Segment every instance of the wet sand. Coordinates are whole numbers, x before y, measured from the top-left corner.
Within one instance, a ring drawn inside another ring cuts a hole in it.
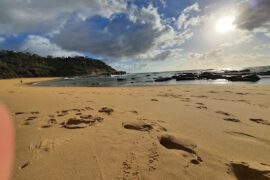
[[[0,102],[6,105],[9,109],[14,121],[16,134],[16,156],[13,171],[13,180],[26,179],[61,179],[65,180],[72,179],[109,179],[148,179],[152,180],[163,179],[173,180],[186,179],[270,179],[270,85],[188,85],[153,87],[120,87],[98,88],[60,87],[33,87],[25,84],[21,84],[19,79],[12,80],[0,80]],[[23,79],[24,83],[39,81],[47,79]]]

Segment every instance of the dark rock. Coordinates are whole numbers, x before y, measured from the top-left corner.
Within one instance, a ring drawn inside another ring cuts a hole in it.
[[[209,79],[213,80],[220,79],[225,79],[225,77],[221,74],[214,73],[208,72],[204,72],[200,74],[198,78],[199,79]]]
[[[245,70],[241,70],[238,72],[245,73],[250,73],[252,71],[249,69],[243,69]]]
[[[250,75],[242,76],[231,76],[226,78],[227,80],[232,81],[242,81],[255,82],[259,81],[261,79],[258,75],[254,74]]]
[[[270,75],[270,69],[269,71],[257,73],[260,75]]]
[[[120,78],[118,78],[117,81],[126,81],[126,79]]]
[[[197,75],[192,73],[185,73],[181,74],[175,77],[176,81],[180,81],[191,80],[196,80],[197,79]]]
[[[172,77],[160,77],[156,79],[155,78],[155,82],[164,82],[169,81],[173,79]]]
[[[90,84],[93,86],[99,86],[101,84],[97,82]]]
[[[228,70],[224,71],[224,74],[231,75],[239,75],[243,74],[241,75],[248,74],[252,71],[249,69],[244,69],[242,70],[237,71],[239,70]]]
[[[228,79],[226,80],[233,81],[243,81],[243,77],[241,76],[231,76],[226,78]]]

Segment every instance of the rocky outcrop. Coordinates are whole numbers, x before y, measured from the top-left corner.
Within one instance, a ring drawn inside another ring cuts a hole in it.
[[[221,74],[208,72],[205,72],[201,73],[198,77],[198,79],[205,79],[209,80],[210,78],[210,80],[225,79],[225,77]]]
[[[259,81],[261,78],[256,74],[251,74],[253,75],[249,75],[241,76],[242,75],[236,76],[231,76],[226,78],[227,80],[232,81],[242,81],[255,82]]]
[[[179,76],[175,76],[173,77],[177,80],[175,81],[182,81],[191,80],[195,80],[199,77],[195,74],[193,73],[184,73],[182,74],[177,75]]]
[[[173,77],[160,77],[156,79],[155,78],[155,82],[164,82],[169,81],[173,79]]]
[[[269,71],[265,71],[265,72],[258,73],[259,75],[263,75],[270,76],[270,69]]]

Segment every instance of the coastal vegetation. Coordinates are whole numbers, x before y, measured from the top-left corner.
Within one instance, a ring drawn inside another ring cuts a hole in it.
[[[68,77],[72,76],[95,75],[106,75],[124,73],[114,69],[100,60],[84,57],[76,56],[78,57],[51,57],[53,56],[42,57],[35,54],[20,52],[8,51],[2,50],[0,53],[0,78],[10,78],[33,77]]]

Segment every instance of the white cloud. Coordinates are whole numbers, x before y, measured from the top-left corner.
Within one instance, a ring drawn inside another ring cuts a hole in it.
[[[138,9],[138,7],[134,5],[132,7],[129,13],[129,20],[130,18],[131,22],[136,23],[148,24],[152,26],[152,28],[161,30],[162,29],[164,28],[161,22],[161,18],[157,10],[158,9],[152,6],[154,5],[150,4],[149,5],[149,6],[145,8],[144,6],[142,9]]]
[[[141,54],[134,57],[136,60],[143,61],[162,61],[174,59],[175,57],[176,56],[181,54],[183,50],[181,49],[174,49],[172,50],[156,50],[150,51],[147,53]]]
[[[64,21],[68,19],[76,14],[81,17],[89,17],[95,15],[100,15],[109,18],[112,14],[126,11],[126,7],[127,5],[125,0],[78,0],[74,1],[70,0],[54,0],[50,1],[38,0],[0,0],[0,34],[7,34],[7,35],[25,32],[47,31],[45,32],[51,31]]]
[[[167,6],[166,0],[160,0],[160,2],[164,8],[165,7]]]
[[[243,54],[228,54],[224,53],[221,49],[215,49],[208,52],[202,53],[189,53],[187,56],[187,61],[182,65],[188,68],[204,69],[215,68],[245,67],[260,66],[264,66],[268,64],[270,64],[270,56],[268,55],[256,54],[257,53],[247,54],[249,53]]]
[[[156,43],[156,47],[162,49],[171,49],[178,48],[188,40],[192,38],[194,34],[190,29],[189,31],[189,29],[182,32],[178,32],[176,31],[172,28],[169,28],[158,38],[157,39],[155,43]]]
[[[0,37],[0,43],[6,42],[4,41],[7,40],[3,37]]]
[[[254,47],[254,49],[258,49],[256,50],[261,49],[270,49],[270,43],[268,44],[261,44]]]
[[[219,46],[221,47],[224,47],[237,46],[248,43],[254,40],[254,36],[252,32],[240,30],[237,30],[235,33],[235,38],[232,39],[228,42],[223,43]]]
[[[183,10],[178,18],[176,23],[179,29],[184,28],[182,29],[186,29],[193,26],[197,26],[201,24],[202,22],[206,17],[202,16],[194,16],[194,13],[197,13],[201,11],[198,3],[196,3],[188,7]]]
[[[55,44],[51,43],[49,39],[40,36],[30,35],[29,35],[25,41],[21,48],[22,51],[26,51],[28,52],[35,53],[42,56],[46,56],[50,55],[56,57],[67,57],[79,56],[83,55],[77,52],[65,50]]]
[[[185,8],[182,12],[185,14],[187,14],[193,12],[200,12],[201,11],[198,3],[197,2],[195,3],[194,4],[190,6]]]
[[[188,56],[189,59],[193,59],[204,60],[215,58],[216,58],[221,55],[222,51],[221,49],[215,49],[208,52],[204,53],[189,53]]]
[[[264,27],[257,28],[252,31],[255,33],[263,33],[265,36],[270,38],[270,24],[268,25],[264,25]]]

